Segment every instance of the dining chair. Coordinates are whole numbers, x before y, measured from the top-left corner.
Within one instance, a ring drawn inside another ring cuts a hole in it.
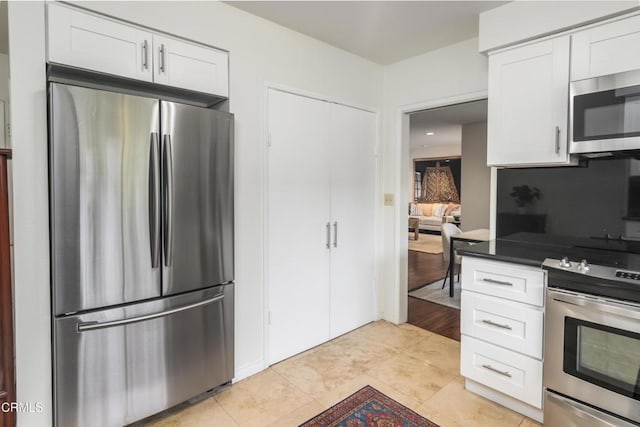
[[[446,223],[441,226],[441,234],[443,250],[443,254],[445,262],[448,267],[451,262],[450,257],[450,253],[451,237],[461,233],[462,231],[458,227],[450,223]],[[459,265],[461,264],[461,257],[456,254],[454,249],[454,269],[456,264]],[[446,286],[447,279],[449,276],[449,267],[447,273],[443,282],[442,289]],[[459,268],[458,270],[458,280],[459,278]]]

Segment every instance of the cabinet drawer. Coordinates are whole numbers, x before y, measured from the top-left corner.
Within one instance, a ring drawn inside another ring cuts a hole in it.
[[[465,334],[538,359],[542,359],[543,323],[543,310],[519,303],[505,300],[468,291],[463,291],[461,299],[461,332]]]
[[[537,408],[542,408],[542,362],[527,356],[463,335],[461,339],[461,374],[464,376]]]
[[[152,34],[135,27],[120,23],[88,13],[75,10],[65,6],[50,2],[47,6],[48,20],[47,54],[48,61],[52,62],[130,78],[148,81],[152,81]]]
[[[498,297],[543,307],[545,272],[539,268],[494,261],[489,261],[465,256],[462,261],[462,270],[461,285],[462,289],[469,290]]]

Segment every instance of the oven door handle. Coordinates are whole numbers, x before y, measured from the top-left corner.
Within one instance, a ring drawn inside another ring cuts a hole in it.
[[[617,302],[579,295],[571,294],[560,291],[553,290],[549,290],[549,296],[555,301],[563,303],[582,307],[589,311],[600,311],[628,318],[640,320],[640,305],[631,303]]]

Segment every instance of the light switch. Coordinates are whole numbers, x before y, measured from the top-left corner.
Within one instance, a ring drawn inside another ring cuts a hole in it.
[[[387,206],[393,206],[394,204],[394,195],[391,193],[385,193],[384,196],[384,205]]]

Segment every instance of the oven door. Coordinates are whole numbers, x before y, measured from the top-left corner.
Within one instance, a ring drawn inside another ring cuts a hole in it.
[[[640,149],[640,70],[632,71],[572,82],[570,86],[570,153],[585,153],[624,150],[635,150]]]
[[[544,383],[548,390],[557,392],[635,422],[640,422],[640,305],[636,304],[600,300],[589,296],[548,289],[545,337]]]

